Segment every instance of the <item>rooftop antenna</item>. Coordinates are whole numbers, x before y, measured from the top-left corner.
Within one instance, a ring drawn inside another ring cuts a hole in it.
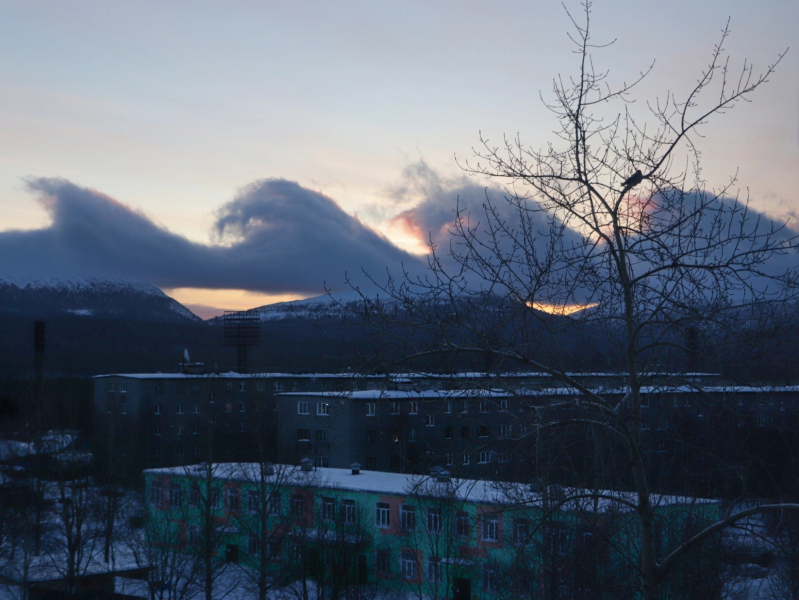
[[[224,345],[237,348],[237,373],[247,373],[247,357],[249,348],[259,345],[260,341],[260,313],[256,310],[248,310],[244,311],[225,311],[223,319],[224,325]]]

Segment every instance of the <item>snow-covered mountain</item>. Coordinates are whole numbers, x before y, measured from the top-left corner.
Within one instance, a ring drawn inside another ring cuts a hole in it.
[[[193,323],[202,320],[181,304],[150,284],[108,279],[89,278],[83,279],[34,279],[6,278],[0,280],[0,315],[42,318],[73,315],[98,318],[150,322]]]

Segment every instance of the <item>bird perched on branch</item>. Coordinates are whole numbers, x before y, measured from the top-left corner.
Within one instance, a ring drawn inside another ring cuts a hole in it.
[[[643,176],[641,170],[639,169],[631,176],[622,183],[623,187],[627,187],[631,188],[637,186],[643,180]]]

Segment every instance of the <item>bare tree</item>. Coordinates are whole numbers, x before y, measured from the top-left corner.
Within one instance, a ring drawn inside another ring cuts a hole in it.
[[[582,21],[569,14],[573,27],[571,38],[579,64],[576,76],[555,78],[549,109],[557,121],[556,140],[540,151],[526,146],[518,136],[497,145],[482,136],[475,159],[461,164],[468,173],[507,182],[510,192],[499,202],[488,193],[480,216],[457,207],[448,253],[431,244],[430,269],[424,277],[406,277],[381,284],[382,302],[364,297],[363,321],[383,336],[387,359],[407,360],[449,354],[484,357],[491,370],[519,366],[546,373],[578,393],[553,397],[537,408],[525,435],[569,427],[592,427],[622,451],[627,469],[617,484],[635,491],[637,524],[636,560],[631,561],[643,599],[655,599],[684,556],[745,515],[779,508],[762,506],[731,514],[687,537],[666,556],[658,557],[655,546],[655,510],[652,499],[642,388],[655,382],[653,375],[678,357],[690,363],[700,339],[721,336],[735,328],[752,332],[777,325],[791,313],[788,304],[796,299],[796,275],[783,258],[798,247],[794,232],[762,219],[735,195],[735,177],[716,190],[703,181],[698,144],[705,123],[745,101],[772,75],[783,54],[758,74],[747,61],[736,73],[724,49],[730,29],[725,27],[694,87],[681,99],[670,93],[638,110],[633,93],[652,68],[615,87],[607,71],[596,69],[593,54],[603,47],[590,37],[590,3],[585,3]],[[623,399],[594,388],[569,374],[570,353],[593,350],[624,376]]]

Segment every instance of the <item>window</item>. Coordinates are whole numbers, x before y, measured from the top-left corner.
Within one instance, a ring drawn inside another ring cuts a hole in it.
[[[247,508],[248,512],[253,513],[258,513],[260,506],[260,500],[259,493],[254,490],[249,490],[247,498]]]
[[[154,435],[157,436],[161,436],[162,434],[162,426],[160,425],[156,425],[154,428]]]
[[[239,402],[238,405],[238,412],[243,413],[245,412],[245,406],[244,402]]]
[[[485,592],[495,592],[498,588],[498,583],[497,566],[489,565],[484,564],[482,568],[482,587]]]
[[[173,483],[170,487],[169,496],[169,502],[170,508],[180,508],[182,504],[181,491],[181,486]]]
[[[470,437],[470,428],[467,426],[463,426],[465,427],[461,427],[461,438],[464,439],[469,439]]]
[[[448,400],[447,402],[446,400],[445,413],[449,414],[452,413],[452,401]]]
[[[233,404],[229,402],[227,403],[226,403],[224,408],[226,413],[232,413],[233,411]]]
[[[323,402],[319,402],[316,406],[316,414],[320,416],[329,416],[329,407],[330,407],[329,403]]]
[[[390,456],[390,470],[393,472],[400,472],[401,468],[401,456]]]
[[[294,494],[291,498],[291,513],[292,517],[298,518],[303,516],[303,500],[302,496]]]
[[[394,415],[399,415],[400,413],[400,403],[398,402],[391,402],[391,414]]]
[[[240,382],[239,385],[239,391],[241,392],[245,392],[246,390],[246,382]]]
[[[316,457],[315,461],[316,467],[323,468],[328,468],[329,466],[329,457],[325,456],[316,456]]]
[[[355,501],[346,499],[341,501],[341,507],[343,520],[344,524],[351,525],[355,523]]]
[[[284,387],[284,383],[282,382],[276,381],[274,384],[274,391],[279,392],[283,392],[285,388]]]
[[[433,414],[427,414],[426,417],[425,422],[427,427],[434,427],[435,425],[435,415]]]
[[[235,487],[231,487],[227,489],[227,507],[229,512],[235,513],[240,510],[240,492],[239,488]]]
[[[427,528],[430,533],[436,534],[440,533],[441,527],[441,510],[437,508],[428,508],[427,513]]]
[[[401,573],[403,578],[408,579],[415,579],[416,575],[416,556],[414,552],[407,551],[403,551],[401,557]]]
[[[488,401],[484,399],[480,400],[479,401],[479,409],[480,413],[487,413],[489,412]]]
[[[640,405],[641,407],[645,408],[649,407],[649,396],[647,395],[643,395],[641,396]]]
[[[183,445],[178,445],[176,449],[176,455],[181,456],[185,455],[184,454],[184,449]]]
[[[199,433],[199,423],[195,423],[193,426],[192,434],[194,435],[198,435]]]
[[[376,441],[376,431],[374,430],[367,430],[366,433],[366,439],[367,443],[375,443]]]
[[[449,440],[453,439],[453,427],[449,426],[444,428],[444,439],[448,439]]]
[[[500,463],[509,463],[511,462],[510,453],[505,451],[498,453],[497,461]]]
[[[376,403],[372,402],[368,402],[367,404],[366,402],[366,416],[375,416],[376,414]]]
[[[183,435],[185,426],[183,425],[178,425],[177,427],[176,434],[179,436]]]
[[[658,422],[658,429],[660,430],[664,430],[668,428],[668,420],[666,419],[659,419]]]
[[[300,441],[310,441],[310,429],[306,428],[299,428],[297,431],[297,440]]]
[[[195,414],[199,414],[200,410],[199,409],[199,404],[195,403],[193,404],[192,405],[192,413]]]
[[[161,506],[163,499],[163,484],[160,482],[152,482],[150,487],[149,502],[155,506]]]
[[[645,431],[650,430],[650,421],[645,419],[641,421],[641,430]]]
[[[462,464],[465,465],[469,465],[470,463],[470,458],[468,454],[463,454],[462,457]]]
[[[199,506],[200,502],[200,493],[198,488],[194,486],[190,487],[189,501],[189,505],[194,507]]]
[[[418,402],[416,401],[410,401],[409,404],[409,414],[418,414]]]
[[[154,410],[154,414],[158,415],[162,414],[161,407],[162,406],[158,403],[157,403],[153,405]]]
[[[268,501],[267,512],[268,515],[279,515],[281,507],[281,498],[279,492],[272,492],[269,497]]]
[[[122,393],[126,393],[127,391],[127,383],[125,382],[120,382],[119,387],[119,392]]]
[[[464,512],[457,512],[455,519],[455,534],[460,537],[468,537],[470,534],[470,519],[468,513]]]
[[[482,530],[481,539],[484,541],[494,542],[498,541],[498,517],[494,514],[483,514],[481,520]]]
[[[246,423],[241,423],[239,427],[239,432],[242,433],[246,433],[247,429],[247,427]]]
[[[756,420],[756,426],[761,427],[765,426],[766,422],[766,418],[762,416],[758,416]]]
[[[184,405],[183,403],[179,403],[177,404],[176,413],[179,414],[184,414]]]
[[[376,470],[376,458],[373,456],[367,456],[366,459],[366,469],[369,470]]]
[[[500,412],[507,412],[508,410],[508,401],[507,399],[503,399],[499,401]]]
[[[209,417],[209,423],[215,423],[215,416],[214,414],[210,414]]]
[[[490,432],[490,428],[486,425],[480,425],[478,428],[478,437],[482,438],[489,437]]]
[[[200,449],[198,446],[194,446],[193,451],[193,455],[195,456],[199,456],[200,454]]]
[[[126,407],[126,403],[124,399],[117,402],[117,412],[120,414],[127,414]]]
[[[319,442],[327,442],[328,440],[328,430],[324,429],[320,429],[322,430],[316,430],[316,441]]]
[[[381,503],[376,503],[375,518],[375,525],[379,528],[388,528],[390,525],[390,512],[388,503]]]
[[[390,434],[392,442],[398,443],[400,439],[400,435],[399,430],[392,430]]]
[[[193,546],[199,546],[200,542],[200,530],[199,526],[191,526],[188,531],[188,543]]]
[[[261,544],[258,536],[251,534],[248,537],[248,553],[252,555],[256,555],[260,554]]]
[[[195,383],[192,386],[192,392],[197,393],[200,391],[200,388],[199,384]]]
[[[427,576],[430,581],[435,583],[439,582],[443,579],[443,575],[442,562],[440,558],[428,557]]]
[[[336,503],[334,499],[330,498],[323,498],[322,505],[322,519],[325,521],[333,521],[335,517],[335,513]]]
[[[376,555],[376,575],[387,576],[391,575],[391,555],[390,550],[382,549],[384,550],[377,550]]]
[[[274,560],[280,560],[281,554],[281,540],[272,539],[267,542],[267,549],[269,557]]]
[[[445,462],[447,466],[452,466],[454,463],[453,455],[451,454],[446,454],[445,457]]]
[[[307,402],[298,402],[298,414],[304,415],[308,415],[310,414],[309,403]]]
[[[489,450],[484,450],[479,452],[478,463],[481,464],[486,464],[491,462],[491,451]]]
[[[232,382],[226,382],[225,386],[225,390],[228,392],[231,392],[233,388],[233,386]]]
[[[400,508],[400,527],[406,531],[411,531],[415,529],[416,525],[415,507],[411,506],[403,505]]]
[[[154,456],[159,457],[163,456],[163,450],[161,446],[155,446],[154,449]]]
[[[408,432],[408,442],[412,443],[417,442],[417,430],[415,429],[410,429]]]
[[[461,412],[465,414],[466,413],[468,413],[468,402],[467,400],[463,400],[462,403],[462,408]]]
[[[292,382],[292,391],[298,391],[299,387],[299,385],[297,381],[293,381],[295,382]]]
[[[264,382],[257,382],[256,387],[257,392],[265,392],[265,389],[266,387]]]
[[[508,438],[512,436],[512,425],[504,424],[505,425],[500,425],[500,437],[504,438]]]
[[[524,545],[530,540],[530,522],[528,519],[518,518],[513,520],[513,543],[517,545]]]
[[[115,383],[113,382],[109,382],[108,387],[108,392],[114,392],[115,390]]]

